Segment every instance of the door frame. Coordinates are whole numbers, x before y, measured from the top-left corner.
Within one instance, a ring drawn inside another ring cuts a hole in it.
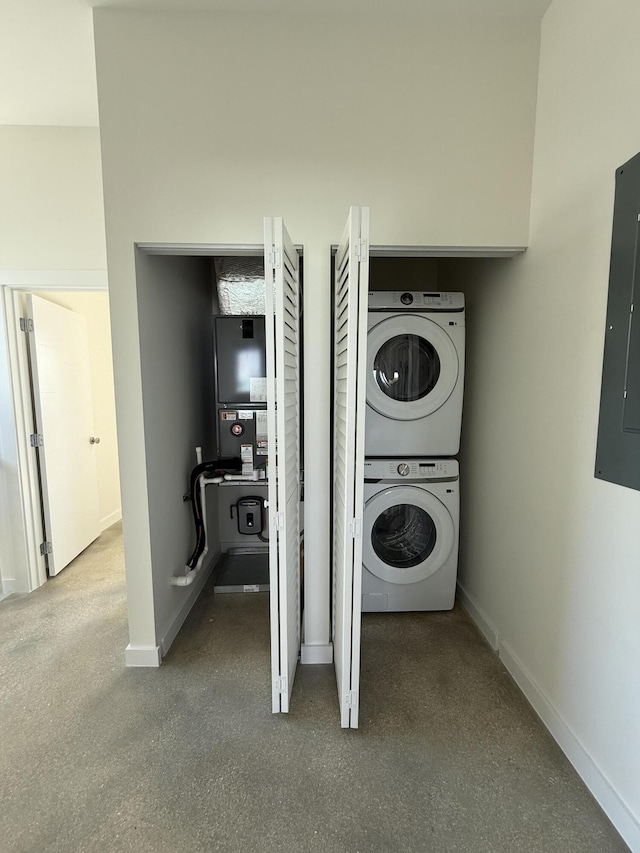
[[[2,587],[4,593],[28,593],[42,585],[47,579],[45,559],[40,553],[39,544],[44,540],[40,488],[36,455],[29,443],[29,436],[35,431],[26,337],[20,329],[19,320],[24,314],[24,304],[20,311],[15,296],[33,290],[54,292],[69,291],[108,291],[107,270],[16,270],[2,270],[0,276],[0,345],[5,344],[7,358],[0,380],[7,389],[12,412],[13,430],[6,428],[0,437],[4,452],[15,459],[16,470],[11,482],[5,471],[0,471],[0,486],[10,502],[17,501],[21,509],[18,520],[18,530],[14,529],[11,537],[0,537],[0,564],[13,566],[14,577],[8,588]]]
[[[208,569],[203,569],[198,578],[191,586],[192,593],[185,601],[183,607],[171,617],[170,626],[166,629],[155,627],[153,613],[143,613],[144,608],[153,610],[154,601],[153,596],[142,601],[136,590],[136,606],[129,606],[129,634],[130,640],[134,633],[146,640],[144,645],[129,643],[125,653],[127,666],[159,666],[162,659],[167,653],[192,607],[213,566],[213,561]],[[215,258],[220,257],[249,257],[264,258],[265,243],[220,243],[158,242],[134,241],[133,246],[135,256],[139,253],[150,256],[195,257]],[[153,581],[153,567],[151,563],[143,568],[146,580]],[[294,247],[300,258],[304,258],[304,245],[295,242]],[[131,603],[130,580],[127,574],[127,596]],[[302,294],[304,276],[302,272],[301,289]],[[301,386],[301,399],[304,392]],[[125,561],[128,556],[125,548]],[[136,268],[135,274],[137,279],[138,272]]]

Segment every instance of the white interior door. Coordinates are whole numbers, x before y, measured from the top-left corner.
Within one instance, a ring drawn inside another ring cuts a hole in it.
[[[85,319],[80,315],[29,293],[28,304],[31,366],[38,449],[45,534],[50,550],[48,557],[49,575],[56,575],[100,535],[100,527],[95,443],[91,442],[94,432],[88,338]]]
[[[334,355],[334,462],[333,521],[333,632],[334,656],[342,727],[358,728],[359,697],[362,565],[362,534],[364,467],[364,423],[366,404],[366,372],[369,228],[369,208],[352,207],[335,260]]]
[[[268,456],[270,603],[272,680],[272,712],[288,712],[300,647],[300,530],[299,507],[300,443],[299,316],[299,257],[281,218],[266,218],[264,222],[265,244],[266,314],[265,320],[267,365]]]

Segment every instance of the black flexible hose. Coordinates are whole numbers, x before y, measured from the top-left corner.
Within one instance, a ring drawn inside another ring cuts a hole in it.
[[[206,539],[200,491],[198,484],[199,478],[207,474],[212,475],[222,475],[232,470],[236,470],[241,467],[241,461],[237,459],[224,459],[222,460],[212,460],[198,464],[192,471],[190,477],[190,494],[196,534],[196,544],[194,550],[186,564],[190,571],[194,569],[206,545]]]
[[[264,530],[265,524],[265,512],[264,501],[261,500],[261,519],[262,527]],[[261,533],[257,534],[259,541],[269,543],[269,538],[267,535],[266,537]]]

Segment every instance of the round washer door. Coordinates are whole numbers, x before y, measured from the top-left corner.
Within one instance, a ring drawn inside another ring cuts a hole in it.
[[[367,360],[367,403],[381,415],[397,420],[413,420],[428,416],[441,407],[451,395],[458,379],[459,371],[459,361],[456,347],[443,328],[427,318],[411,315],[391,316],[371,328],[368,333]]]
[[[389,583],[402,584],[414,583],[424,580],[437,571],[449,557],[455,541],[454,525],[450,513],[442,502],[431,493],[420,488],[411,486],[392,486],[370,498],[365,505],[363,523],[363,566],[378,578]]]

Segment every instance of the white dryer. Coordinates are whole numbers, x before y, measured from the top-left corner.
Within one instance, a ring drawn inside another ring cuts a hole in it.
[[[370,457],[410,456],[452,456],[459,452],[462,412],[464,375],[465,323],[464,295],[460,293],[384,292],[369,292],[368,320],[365,440],[365,456]]]
[[[364,508],[362,527],[363,550],[362,607],[363,612],[450,610],[454,604],[457,572],[459,527],[459,469],[457,459],[396,459],[369,459],[365,461]]]

